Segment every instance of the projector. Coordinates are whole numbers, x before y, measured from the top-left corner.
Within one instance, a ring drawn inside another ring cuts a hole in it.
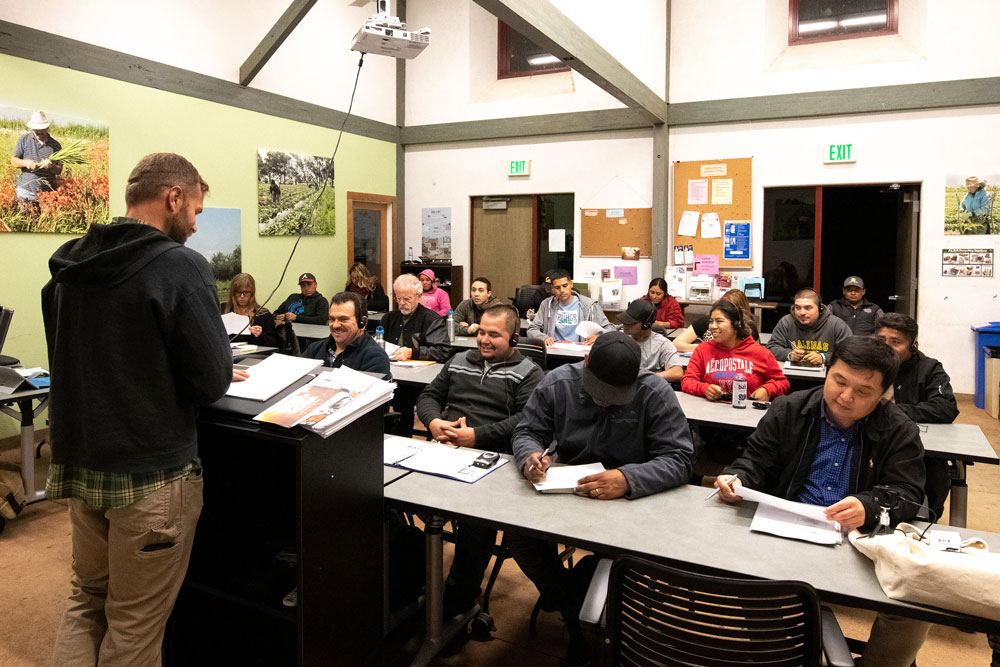
[[[383,0],[379,0],[377,4],[380,12],[371,16],[354,36],[351,50],[379,55],[408,59],[415,58],[430,44],[430,28],[413,31],[408,31],[405,24],[397,17],[389,15],[388,3]]]

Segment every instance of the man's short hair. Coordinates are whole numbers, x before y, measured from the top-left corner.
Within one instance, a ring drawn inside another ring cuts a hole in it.
[[[563,278],[568,279],[572,282],[570,272],[564,269],[558,269],[551,272],[551,278],[550,282],[554,284],[555,281]]]
[[[508,334],[512,335],[516,333],[520,330],[520,316],[516,308],[507,304],[496,304],[483,311],[483,317],[487,316],[503,318],[505,325]]]
[[[486,285],[488,291],[492,291],[492,286],[491,282],[488,278],[484,277],[476,277],[471,281],[470,285],[476,282],[480,282]]]
[[[808,298],[814,301],[817,308],[821,305],[821,297],[816,291],[811,288],[803,288],[796,292],[793,299],[793,303],[801,298]]]
[[[410,291],[416,293],[422,293],[423,289],[419,279],[414,275],[409,273],[405,273],[398,276],[393,282],[393,291]]]
[[[348,303],[352,303],[354,307],[355,318],[359,326],[361,326],[361,318],[367,315],[367,310],[366,299],[361,295],[356,293],[344,291],[333,295],[329,302],[331,306],[336,305],[342,305]]]
[[[882,375],[882,387],[883,391],[893,384],[899,367],[899,361],[891,347],[877,338],[866,336],[851,336],[838,344],[831,356],[830,363],[831,369],[837,361],[842,361],[853,369],[858,370],[879,371]]]
[[[876,322],[876,330],[883,328],[889,328],[898,331],[912,344],[916,341],[918,333],[918,327],[917,322],[908,316],[900,313],[891,312],[882,314]]]
[[[209,187],[192,163],[182,156],[171,153],[153,153],[142,158],[129,175],[126,189],[125,200],[128,207],[143,203],[157,198],[163,189],[178,186],[187,189],[199,188],[202,195],[209,193]]]

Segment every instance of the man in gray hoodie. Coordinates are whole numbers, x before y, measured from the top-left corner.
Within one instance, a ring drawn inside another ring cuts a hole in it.
[[[542,302],[527,329],[528,337],[544,338],[545,345],[551,345],[557,340],[593,344],[599,334],[594,334],[582,340],[575,330],[579,323],[590,320],[601,326],[604,331],[615,331],[614,325],[610,324],[599,303],[574,291],[572,281],[568,272],[564,270],[559,270],[552,274],[551,282],[553,295]]]
[[[827,364],[838,344],[852,335],[849,327],[839,317],[831,317],[831,311],[821,303],[820,297],[814,290],[806,288],[798,291],[795,295],[791,313],[783,317],[775,327],[766,346],[779,362],[789,360],[797,364],[816,366]]]

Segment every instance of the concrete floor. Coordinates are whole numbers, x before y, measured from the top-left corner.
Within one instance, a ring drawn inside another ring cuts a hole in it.
[[[69,588],[71,553],[69,524],[64,502],[44,501],[29,506],[16,520],[10,521],[0,538],[0,618],[6,619],[0,626],[0,665],[7,667],[36,667],[46,665]],[[537,635],[529,637],[527,620],[538,593],[511,560],[505,563],[492,600],[492,610],[497,626],[489,642],[469,640],[431,664],[452,667],[471,665],[487,667],[548,667],[562,664],[566,636],[556,614],[540,614]],[[918,657],[919,667],[989,666],[991,654],[984,635],[964,633],[957,629],[935,626]],[[1000,533],[1000,466],[976,465],[969,468],[969,528]],[[971,397],[959,396],[960,422],[980,424],[996,451],[1000,452],[1000,423],[972,405]],[[838,617],[846,635],[866,639],[873,613],[836,607]],[[401,637],[397,633],[387,645],[389,665],[406,665],[419,646],[419,636]],[[16,440],[0,441],[0,456],[7,460],[17,460]],[[42,480],[47,466],[47,446],[35,469]]]

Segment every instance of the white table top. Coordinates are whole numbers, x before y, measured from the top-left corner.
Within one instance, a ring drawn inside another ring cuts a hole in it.
[[[957,458],[967,462],[972,461],[993,464],[1000,464],[1000,460],[980,427],[973,424],[920,424],[920,436],[926,452],[932,456],[939,458]]]
[[[733,408],[730,403],[711,401],[703,397],[691,395],[681,392],[674,392],[687,420],[751,430],[755,429],[758,423],[766,411],[753,408],[750,404],[744,409]]]
[[[442,363],[436,363],[414,367],[402,366],[396,364],[390,363],[390,370],[393,380],[401,384],[420,385],[425,385],[430,383],[440,372],[443,367]]]

